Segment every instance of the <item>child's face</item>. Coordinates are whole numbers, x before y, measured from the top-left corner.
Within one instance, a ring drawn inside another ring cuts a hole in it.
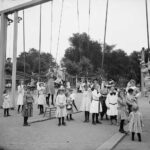
[[[64,94],[63,93],[63,91],[60,91],[60,95]]]
[[[30,93],[30,89],[27,89],[27,93]]]

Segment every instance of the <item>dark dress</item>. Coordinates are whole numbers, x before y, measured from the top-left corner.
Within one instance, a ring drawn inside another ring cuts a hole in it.
[[[34,100],[32,95],[27,93],[24,95],[23,109],[22,113],[23,117],[29,117],[33,116],[33,104]]]

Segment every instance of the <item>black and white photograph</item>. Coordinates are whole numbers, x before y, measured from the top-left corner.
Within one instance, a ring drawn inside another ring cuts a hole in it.
[[[150,46],[150,0],[0,0],[0,150],[150,150]]]

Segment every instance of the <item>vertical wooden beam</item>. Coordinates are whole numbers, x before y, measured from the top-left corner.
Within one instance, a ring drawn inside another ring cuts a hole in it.
[[[5,69],[6,53],[7,37],[7,15],[6,15],[2,13],[1,15],[0,26],[0,106],[2,106],[3,101],[2,97],[5,83]]]
[[[16,61],[17,53],[17,46],[18,32],[18,13],[17,10],[14,14],[14,28],[13,43],[13,63],[12,78],[12,101],[13,107],[15,107],[16,93],[16,65],[17,59]]]

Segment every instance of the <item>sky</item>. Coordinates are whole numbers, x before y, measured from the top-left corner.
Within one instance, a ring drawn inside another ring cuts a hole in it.
[[[123,49],[128,55],[135,50],[140,51],[142,47],[147,47],[146,17],[145,12],[145,0],[109,0],[108,22],[107,29],[107,33],[106,42],[109,44],[115,44],[117,49]],[[41,52],[51,52],[54,58],[56,58],[56,53],[58,36],[60,17],[62,0],[53,0],[53,30],[52,35],[53,39],[51,44],[50,36],[51,34],[51,2],[46,3],[42,5],[42,35]],[[65,51],[70,45],[68,40],[74,33],[79,32],[78,26],[77,11],[77,5],[76,0],[64,0],[64,6],[63,11],[61,28],[60,35],[60,41],[59,43],[57,61],[59,62],[64,55]],[[91,8],[90,27],[90,31],[89,33],[92,39],[103,43],[104,31],[105,16],[106,4],[107,0],[91,0]],[[31,48],[39,49],[39,5],[25,10],[25,25],[26,47],[26,52]],[[80,33],[84,32],[88,32],[88,24],[89,18],[88,11],[89,5],[88,0],[79,0],[79,13]],[[7,52],[7,57],[12,57],[13,28],[13,23],[8,27]],[[17,56],[23,51],[23,32],[22,28],[23,26],[22,21],[18,25],[18,47]],[[13,0],[0,0],[2,2],[7,2],[5,6],[7,7],[11,6]],[[18,16],[22,17],[22,11],[20,11]],[[150,8],[150,4],[150,0],[148,0],[148,8]],[[150,9],[149,10],[149,23],[150,21]],[[0,2],[0,8],[4,7]],[[9,15],[10,18],[13,18],[13,15]],[[19,2],[21,0],[15,0]],[[50,48],[52,43],[52,49]],[[150,31],[150,25],[149,28]]]

